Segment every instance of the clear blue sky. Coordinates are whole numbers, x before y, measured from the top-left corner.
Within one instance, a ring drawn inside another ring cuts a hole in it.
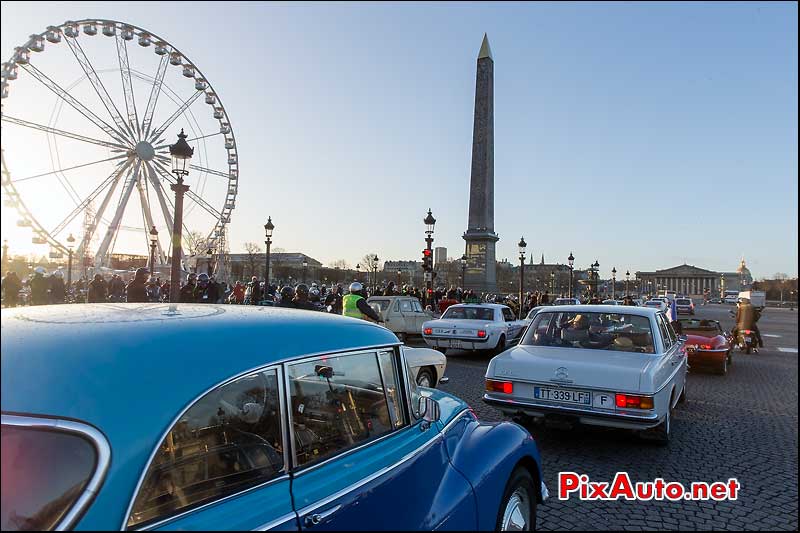
[[[424,243],[423,217],[430,206],[437,219],[435,245],[448,246],[448,256],[461,256],[467,220],[475,64],[483,32],[488,32],[495,61],[495,229],[500,235],[497,258],[516,258],[516,243],[523,234],[534,257],[563,262],[572,250],[581,269],[597,258],[603,271],[648,270],[686,262],[714,270],[734,270],[742,253],[756,278],[782,271],[797,276],[798,248],[797,3],[551,3],[340,4],[250,3],[2,3],[2,55],[5,60],[30,34],[68,19],[91,17],[125,20],[161,35],[185,52],[212,81],[232,119],[240,152],[241,188],[230,230],[233,250],[241,251],[245,241],[263,241],[263,225],[269,214],[275,223],[274,246],[305,252],[326,263],[344,257],[352,266],[369,250],[386,259],[418,258]]]

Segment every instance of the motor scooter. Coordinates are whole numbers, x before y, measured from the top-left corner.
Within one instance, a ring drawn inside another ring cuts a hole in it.
[[[747,354],[754,353],[758,353],[758,349],[754,330],[745,329],[737,332],[737,336],[736,343],[742,351],[743,351]]]

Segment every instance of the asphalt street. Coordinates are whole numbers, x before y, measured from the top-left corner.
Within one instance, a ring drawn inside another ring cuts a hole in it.
[[[766,345],[759,353],[748,355],[736,350],[733,356],[733,364],[725,376],[690,371],[687,383],[688,402],[680,404],[674,413],[671,443],[665,447],[639,439],[629,431],[588,427],[555,429],[534,425],[528,428],[535,438],[543,458],[544,477],[552,496],[538,511],[538,528],[544,530],[746,529],[798,530],[798,313],[793,310],[768,308],[759,323]],[[694,481],[714,482],[737,478],[742,487],[737,501],[639,501],[587,502],[575,499],[560,501],[555,497],[556,477],[561,470],[586,474],[594,481],[611,481],[617,472],[626,471],[634,482],[662,478],[666,481],[678,481],[687,486]],[[449,383],[440,387],[466,400],[482,420],[493,421],[504,419],[500,412],[482,402],[485,371],[490,357],[482,354],[451,350],[447,352]],[[697,305],[697,317],[718,319],[728,331],[734,320],[728,315],[733,305]]]

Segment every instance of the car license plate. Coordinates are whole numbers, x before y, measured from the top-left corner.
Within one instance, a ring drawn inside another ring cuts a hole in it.
[[[449,347],[452,348],[462,348],[462,342],[459,340],[451,339],[449,342]]]
[[[587,391],[581,391],[566,389],[557,389],[538,387],[534,387],[534,398],[536,399],[586,405],[591,405],[592,402],[591,393]]]

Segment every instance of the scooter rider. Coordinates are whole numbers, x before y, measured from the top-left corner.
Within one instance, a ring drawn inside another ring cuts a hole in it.
[[[292,302],[294,307],[298,309],[310,310],[314,311],[318,310],[317,306],[309,300],[309,287],[305,284],[301,283],[296,286],[294,298]]]
[[[343,316],[365,319],[368,318],[376,322],[383,322],[382,318],[368,305],[364,296],[364,290],[362,284],[358,282],[353,282],[349,287],[349,294],[343,296],[342,312]]]
[[[740,298],[737,304],[736,321],[735,325],[732,331],[733,338],[737,340],[739,331],[750,330],[754,332],[759,347],[763,349],[763,341],[759,330],[757,324],[760,314],[758,310],[754,308],[748,298]]]

